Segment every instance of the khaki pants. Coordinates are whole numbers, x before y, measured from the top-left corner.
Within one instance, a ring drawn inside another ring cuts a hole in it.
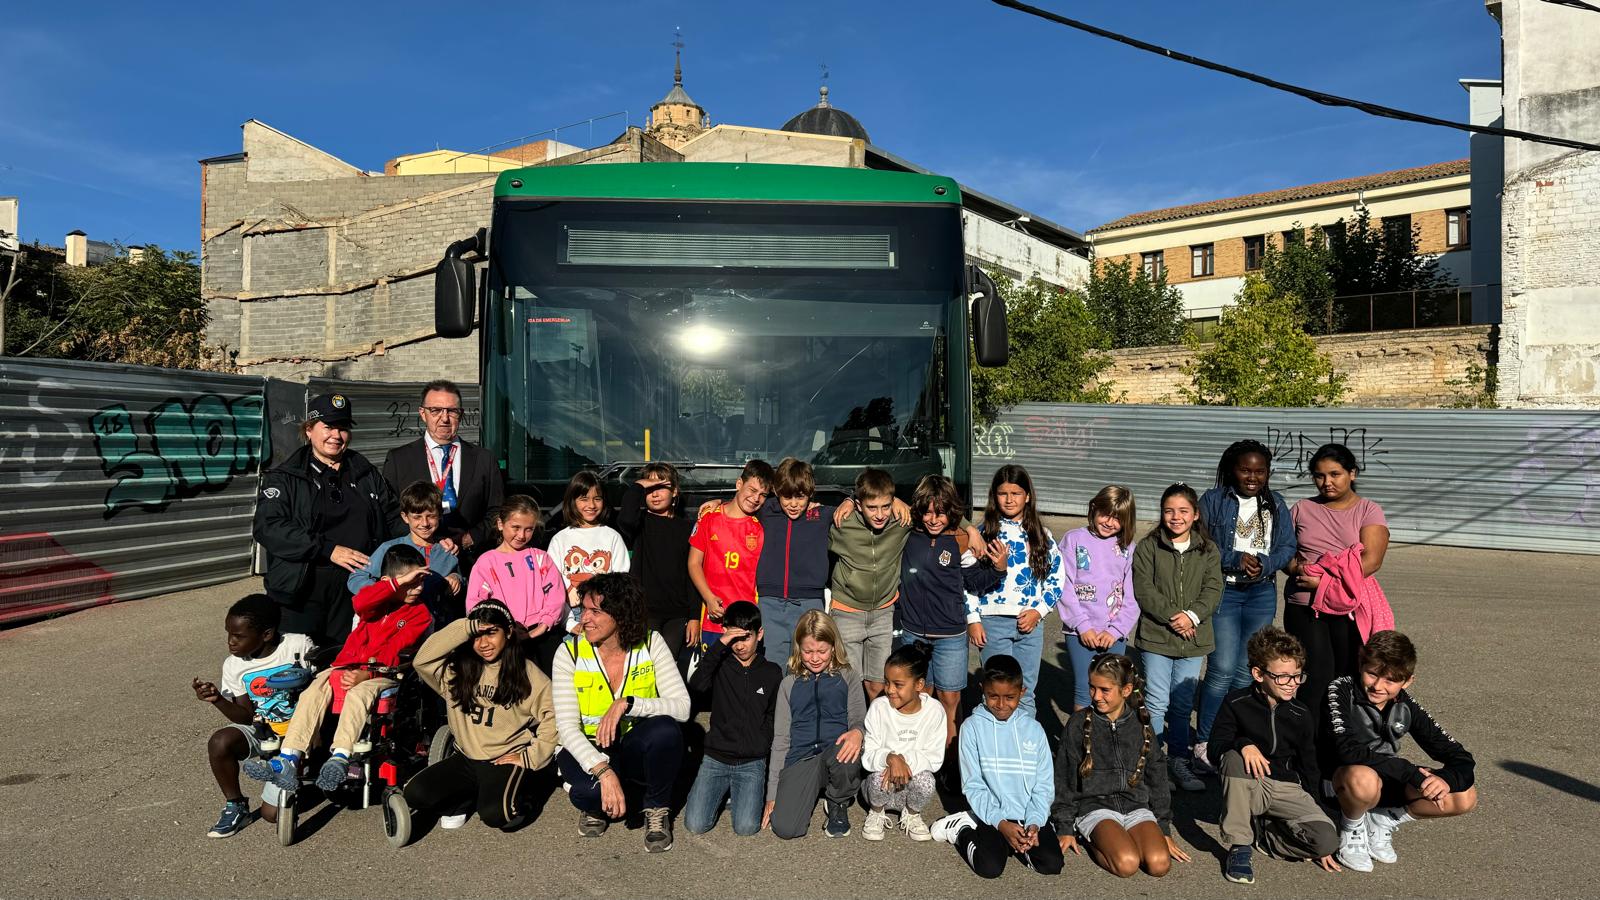
[[[1339,847],[1338,833],[1332,821],[1311,796],[1299,784],[1269,779],[1256,779],[1248,774],[1241,755],[1235,750],[1222,755],[1220,770],[1225,808],[1221,821],[1221,841],[1226,846],[1256,844],[1275,857],[1290,860],[1319,858],[1334,853]]]
[[[330,677],[342,677],[344,670],[329,669],[319,673],[300,694],[281,747],[303,754],[316,739],[325,716],[331,707],[333,693]],[[358,739],[380,693],[397,683],[391,678],[374,677],[357,684],[347,691],[332,742],[332,748],[349,752]]]

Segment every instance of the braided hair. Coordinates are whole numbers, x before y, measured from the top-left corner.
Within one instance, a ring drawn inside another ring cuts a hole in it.
[[[1259,454],[1265,461],[1270,479],[1273,454],[1262,442],[1251,439],[1245,439],[1230,444],[1220,458],[1216,474],[1216,487],[1232,490],[1237,494],[1239,489],[1234,470],[1239,460],[1247,454]],[[1257,533],[1263,535],[1269,534],[1268,518],[1276,507],[1276,501],[1267,481],[1264,479],[1254,515]]]
[[[1090,662],[1087,676],[1100,675],[1106,677],[1119,687],[1132,686],[1132,691],[1128,701],[1133,703],[1138,720],[1141,725],[1143,741],[1139,759],[1133,772],[1128,781],[1129,787],[1136,787],[1141,781],[1155,738],[1150,715],[1145,702],[1143,690],[1143,679],[1136,674],[1132,659],[1122,654],[1102,653],[1096,655]],[[1094,716],[1091,710],[1084,718],[1083,739],[1083,758],[1078,770],[1080,780],[1086,778],[1093,770],[1092,726]]]

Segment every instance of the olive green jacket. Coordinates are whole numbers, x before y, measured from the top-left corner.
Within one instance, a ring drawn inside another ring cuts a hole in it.
[[[1133,556],[1133,587],[1140,614],[1133,641],[1137,648],[1173,658],[1191,658],[1208,654],[1215,646],[1212,618],[1220,603],[1224,584],[1217,545],[1206,536],[1203,526],[1191,530],[1191,546],[1180,554],[1161,531],[1137,542]],[[1185,610],[1193,612],[1200,620],[1192,640],[1182,639],[1169,625],[1172,615]]]

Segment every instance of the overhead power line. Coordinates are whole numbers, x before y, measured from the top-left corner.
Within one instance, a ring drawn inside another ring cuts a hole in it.
[[[1225,74],[1299,96],[1327,106],[1351,108],[1375,116],[1448,128],[1475,133],[1506,137],[1586,151],[1600,151],[1600,145],[1571,139],[1511,129],[1462,123],[1326,93],[1286,83],[1260,75],[1157,45],[1073,19],[1015,0],[991,0],[996,4],[1174,60]]]
[[[1592,12],[1600,13],[1600,6],[1580,0],[1544,0],[1544,2]]]

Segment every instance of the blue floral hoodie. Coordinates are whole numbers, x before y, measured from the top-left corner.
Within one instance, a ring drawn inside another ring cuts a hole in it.
[[[966,620],[969,624],[980,622],[983,616],[1018,617],[1024,610],[1035,609],[1044,617],[1060,602],[1063,595],[1064,575],[1062,557],[1053,537],[1046,528],[1045,539],[1049,549],[1050,571],[1041,577],[1029,565],[1029,551],[1026,534],[1020,522],[1004,519],[1000,523],[999,538],[1008,547],[1009,553],[1005,579],[999,587],[980,595],[968,594],[966,598]]]

